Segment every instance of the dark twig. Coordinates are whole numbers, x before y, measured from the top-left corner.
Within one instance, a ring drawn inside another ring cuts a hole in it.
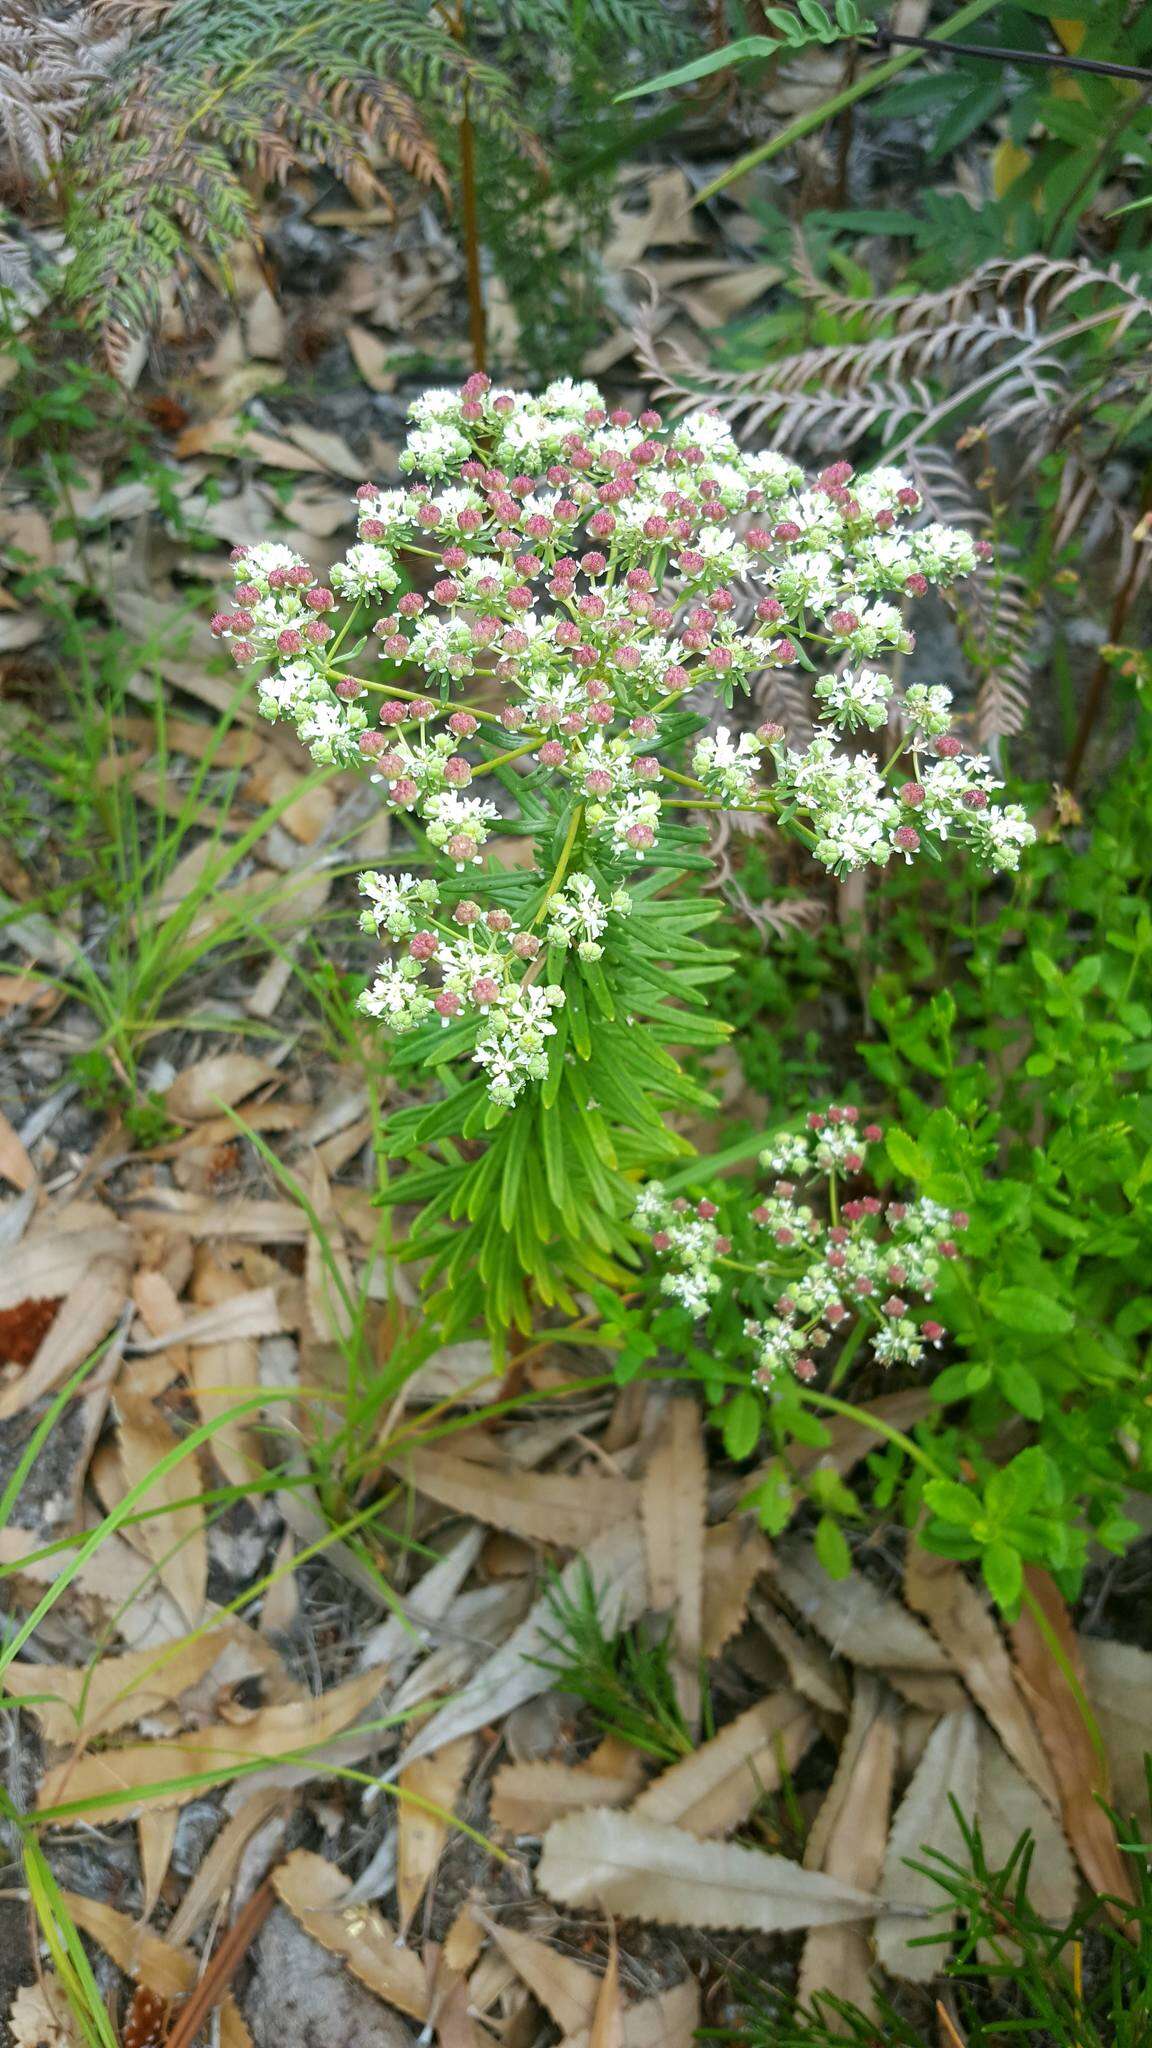
[[[1032,65],[1127,79],[1152,84],[1152,72],[1138,67],[1076,57],[1063,53],[1022,50],[970,44],[890,31],[882,26],[868,39],[880,55],[894,46],[918,48],[934,53],[946,53],[1005,64]]]

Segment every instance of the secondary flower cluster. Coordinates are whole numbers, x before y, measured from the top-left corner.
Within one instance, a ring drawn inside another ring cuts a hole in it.
[[[544,904],[545,930],[572,924],[575,902],[600,903],[657,848],[666,811],[740,807],[773,816],[838,875],[962,837],[993,868],[1014,868],[1032,831],[1019,807],[997,808],[991,767],[950,733],[949,694],[937,685],[899,691],[875,661],[911,650],[907,602],[971,570],[976,550],[966,533],[935,524],[910,527],[920,499],[900,472],[834,463],[811,482],[781,454],[742,452],[718,416],[700,411],[665,427],[657,413],[610,410],[592,385],[561,379],[537,396],[501,389],[479,374],[457,391],[430,391],[414,404],[399,488],[357,491],[358,538],[324,585],[290,548],[273,542],[235,550],[236,606],[212,620],[240,665],[258,664],[257,701],[266,717],[289,720],[318,763],[365,765],[452,878],[483,867],[485,843],[527,787],[536,815],[571,818],[568,909]],[[741,733],[710,715],[765,670],[800,666],[812,673],[823,718],[809,747],[792,750],[779,726]],[[420,1021],[423,997],[389,964],[371,998],[400,1029]],[[512,1065],[484,1056],[503,1093],[540,1063],[538,1050]],[[527,981],[532,1045],[548,1030],[538,983]],[[888,746],[872,754],[852,736],[888,727]],[[735,584],[754,589],[754,617],[745,624]]]
[[[539,978],[550,948],[573,949],[587,962],[599,959],[610,915],[627,916],[632,902],[622,889],[603,901],[588,875],[574,874],[549,900],[543,935],[516,926],[507,910],[463,898],[445,912],[435,879],[368,871],[359,880],[369,907],[361,914],[362,927],[383,937],[393,950],[357,1003],[363,1013],[379,1018],[400,1033],[438,1018],[445,1027],[457,1020],[471,1020],[477,1025],[471,1058],[486,1071],[491,1099],[505,1107],[514,1102],[526,1083],[546,1076],[549,1040],[556,1034],[552,1013],[564,1004],[563,989]]]
[[[864,1172],[868,1148],[884,1135],[876,1124],[861,1126],[855,1106],[836,1105],[810,1115],[806,1132],[782,1135],[760,1154],[760,1165],[776,1177],[771,1191],[744,1218],[751,1231],[751,1258],[733,1257],[734,1236],[715,1202],[670,1198],[661,1184],[650,1182],[636,1199],[635,1218],[666,1265],[661,1290],[701,1319],[708,1316],[721,1295],[755,1308],[743,1321],[755,1383],[768,1389],[793,1375],[806,1382],[816,1376],[817,1355],[864,1323],[874,1359],[883,1364],[920,1364],[928,1345],[940,1345],[945,1329],[933,1319],[914,1320],[911,1297],[931,1302],[942,1262],[957,1255],[956,1236],[967,1227],[968,1217],[924,1198],[884,1202],[872,1193],[841,1200],[841,1188]]]

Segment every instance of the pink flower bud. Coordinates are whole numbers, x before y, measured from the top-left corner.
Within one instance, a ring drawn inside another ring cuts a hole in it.
[[[717,1205],[709,1200],[704,1199],[697,1206],[697,1214],[702,1220],[711,1221],[718,1213]]]
[[[883,1313],[894,1318],[901,1316],[906,1312],[907,1305],[905,1301],[893,1293],[882,1305]]]
[[[293,628],[286,628],[277,635],[275,643],[278,651],[283,655],[293,655],[303,651],[305,643],[300,632]]]
[[[953,735],[945,735],[936,740],[935,751],[939,757],[947,759],[955,758],[962,754],[963,750],[962,743],[959,738]]]
[[[962,801],[967,809],[978,813],[989,806],[989,799],[986,792],[978,788],[973,788],[963,792]]]
[[[491,1004],[499,995],[499,983],[490,975],[480,975],[472,984],[471,995],[474,1002],[483,1007]]]
[[[909,595],[916,597],[922,597],[927,594],[929,587],[928,580],[921,572],[911,572],[905,580],[904,586]]]
[[[791,542],[797,540],[801,537],[801,528],[793,521],[783,520],[776,524],[773,530],[773,535],[776,540],[784,542]]]
[[[647,755],[636,756],[633,764],[634,772],[637,778],[642,781],[654,781],[659,779],[662,771],[658,760],[655,756]]]
[[[558,767],[563,764],[567,757],[567,751],[563,743],[554,739],[545,741],[539,749],[537,754],[537,758],[543,766],[550,768]]]
[[[918,808],[925,802],[926,794],[924,787],[920,783],[913,781],[908,781],[900,787],[898,794],[900,799],[907,807]]]
[[[322,612],[332,609],[335,603],[335,599],[331,590],[324,586],[317,585],[306,591],[304,595],[304,601],[314,612]]]
[[[609,771],[601,768],[590,770],[585,779],[585,788],[588,794],[597,797],[605,796],[611,792],[612,786],[612,777]]]
[[[494,933],[506,933],[511,927],[511,918],[508,912],[500,908],[493,908],[486,913],[485,922],[488,929]]]
[[[416,959],[423,962],[435,957],[439,942],[436,933],[426,930],[420,930],[413,935],[409,944],[409,953]]]
[[[478,921],[482,914],[480,905],[474,899],[461,899],[454,908],[452,914],[454,921],[463,926],[468,927]]]
[[[654,830],[648,825],[641,823],[634,823],[626,829],[625,836],[627,843],[638,852],[647,850],[653,845],[655,838]]]
[[[767,721],[757,728],[756,736],[767,745],[773,745],[785,738],[785,728],[777,722]]]
[[[477,850],[474,840],[466,833],[461,832],[450,836],[446,844],[446,852],[453,861],[460,864],[477,859]]]
[[[321,645],[334,637],[333,629],[320,619],[316,618],[308,621],[303,628],[303,635],[308,644]]]
[[[418,785],[411,777],[400,777],[392,783],[390,793],[391,799],[394,803],[406,807],[414,803],[419,794]]]
[[[230,650],[232,658],[237,666],[243,666],[255,658],[257,651],[255,644],[248,640],[241,639],[233,642]]]
[[[629,721],[629,730],[638,737],[645,738],[654,738],[658,728],[656,719],[648,714],[640,714]]]
[[[410,715],[415,719],[421,722],[425,722],[436,714],[437,706],[434,701],[426,697],[421,697],[412,701],[410,708]]]
[[[869,1143],[876,1143],[881,1141],[883,1136],[883,1130],[881,1126],[875,1123],[870,1123],[864,1127],[863,1135]]]
[[[921,1333],[928,1342],[938,1344],[945,1334],[945,1327],[937,1321],[929,1320],[923,1323],[921,1327]]]
[[[897,828],[893,835],[894,844],[903,852],[916,852],[920,846],[920,835],[916,829],[906,824]]]
[[[516,956],[523,960],[530,961],[537,957],[541,948],[541,941],[535,934],[528,932],[518,932],[511,942],[511,949]]]
[[[659,1252],[667,1250],[672,1242],[668,1233],[662,1230],[657,1230],[652,1236],[651,1241],[653,1248]]]
[[[408,708],[404,703],[397,700],[386,700],[380,707],[378,714],[378,722],[383,726],[394,726],[402,723],[410,716]]]
[[[359,736],[358,745],[359,750],[366,758],[375,759],[384,756],[387,752],[389,744],[385,733],[376,731],[365,731]]]
[[[472,778],[472,770],[467,760],[460,756],[450,756],[444,764],[445,778],[450,787],[457,788],[467,787]]]
[[[351,676],[342,676],[332,684],[333,694],[341,701],[348,702],[353,701],[364,693],[364,687],[358,678]]]
[[[593,725],[604,727],[611,724],[615,716],[614,706],[608,701],[595,701],[590,704],[588,716]]]
[[[437,994],[434,999],[434,1008],[441,1017],[446,1020],[458,1014],[462,1006],[460,997],[454,992],[442,989]]]

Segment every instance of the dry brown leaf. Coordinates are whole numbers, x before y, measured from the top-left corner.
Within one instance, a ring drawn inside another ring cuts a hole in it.
[[[896,1720],[891,1700],[876,1679],[865,1673],[857,1681],[848,1729],[834,1780],[807,1841],[805,1865],[867,1891],[877,1891],[883,1870],[896,1758]],[[836,1996],[870,2014],[876,2009],[870,1974],[871,1952],[866,1931],[856,1925],[811,1930],[804,1946],[798,1994],[805,2007],[820,1993]]]
[[[15,1383],[0,1392],[0,1422],[20,1413],[67,1378],[86,1359],[93,1355],[120,1317],[127,1299],[128,1276],[125,1264],[114,1255],[103,1255],[88,1264],[75,1280],[26,1371]],[[22,1247],[17,1247],[11,1256],[18,1260]],[[46,1298],[39,1295],[23,1297],[29,1299]]]
[[[261,1245],[304,1243],[308,1234],[308,1222],[301,1208],[289,1201],[250,1199],[205,1203],[198,1197],[175,1189],[155,1187],[125,1204],[126,1212],[139,1226],[156,1231],[175,1231],[195,1239],[208,1238],[246,1242]]]
[[[680,1706],[690,1724],[695,1724],[700,1708],[700,1664],[703,1634],[703,1584],[707,1475],[700,1409],[690,1398],[674,1398],[642,1485],[642,1511],[651,1608],[674,1611],[674,1674]]]
[[[120,1535],[106,1536],[71,1580],[77,1590],[100,1601],[112,1614],[118,1634],[133,1648],[155,1647],[183,1636],[187,1629],[179,1609],[164,1588],[156,1583],[153,1564],[139,1556]],[[54,1551],[47,1557],[35,1556],[44,1546],[39,1533],[11,1525],[0,1529],[0,1564],[19,1567],[19,1577],[41,1587],[55,1584],[65,1570],[72,1568],[81,1543]]]
[[[188,1355],[188,1373],[201,1421],[218,1423],[211,1441],[212,1456],[226,1479],[234,1485],[246,1485],[261,1468],[259,1441],[251,1417],[228,1417],[228,1412],[259,1383],[259,1353],[255,1334],[236,1335],[191,1345]],[[246,1299],[250,1291],[243,1277],[205,1249],[196,1258],[191,1288],[192,1300],[205,1308],[225,1308]]]
[[[167,1929],[167,1940],[177,1945],[189,1940],[209,1913],[213,1911],[230,1890],[245,1855],[257,1834],[276,1816],[286,1816],[289,1802],[279,1788],[266,1788],[251,1794],[215,1837],[196,1870]],[[256,1874],[258,1882],[265,1875],[266,1866]]]
[[[272,291],[265,285],[260,288],[245,310],[243,325],[249,354],[258,359],[278,361],[283,353],[285,327],[283,315]]]
[[[1034,1613],[1026,1605],[1011,1631],[1020,1685],[1035,1720],[1056,1780],[1065,1831],[1088,1881],[1096,1891],[1114,1899],[1135,1903],[1129,1867],[1118,1849],[1113,1828],[1098,1799],[1108,1800],[1110,1790],[1106,1757],[1098,1752],[1079,1700],[1084,1697],[1085,1676],[1077,1640],[1071,1628],[1065,1605],[1051,1577],[1037,1566],[1026,1566],[1025,1585],[1043,1615],[1047,1632],[1059,1645],[1062,1662],[1058,1662]],[[1070,1683],[1065,1670],[1072,1672],[1076,1685]],[[1112,1909],[1123,1925],[1120,1909]]]
[[[279,1077],[276,1069],[254,1055],[241,1052],[229,1052],[198,1061],[179,1074],[164,1094],[165,1108],[181,1122],[193,1122],[218,1114],[222,1105],[233,1107],[266,1083]]]
[[[437,1752],[412,1763],[399,1777],[400,1796],[397,1805],[397,1892],[401,1937],[405,1934],[441,1856],[449,1828],[449,1820],[462,1787],[473,1752],[474,1738],[467,1734]]]
[[[172,1780],[209,1773],[227,1774],[230,1766],[257,1759],[270,1761],[308,1751],[307,1762],[301,1766],[313,1776],[322,1776],[329,1757],[327,1745],[370,1707],[379,1690],[378,1674],[369,1671],[315,1698],[272,1705],[255,1713],[249,1722],[236,1724],[214,1723],[169,1739],[126,1745],[64,1763],[45,1773],[37,1800],[41,1811],[59,1805],[108,1799],[109,1804],[98,1809],[102,1819],[135,1815],[146,1808],[184,1804],[200,1795],[202,1785],[173,1785]]]
[[[1051,1809],[989,1730],[979,1729],[979,1785],[976,1814],[988,1868],[993,1871],[1003,1870],[1025,1830],[1030,1834],[1036,1847],[1029,1868],[1028,1897],[1033,1909],[1057,1926],[1071,1918],[1077,1901],[1077,1871],[1064,1834]]]
[[[155,1811],[140,1815],[137,1830],[141,1875],[141,1919],[146,1921],[150,1919],[158,1901],[162,1885],[167,1874],[174,1845],[179,1816],[175,1809]]]
[[[493,1825],[513,1835],[539,1836],[560,1816],[590,1806],[608,1807],[626,1804],[639,1789],[644,1777],[644,1761],[638,1752],[618,1743],[609,1760],[603,1754],[615,1739],[609,1737],[585,1763],[573,1766],[558,1762],[507,1763],[496,1775],[491,1788],[490,1817]]]
[[[390,372],[387,367],[394,351],[383,343],[371,330],[356,323],[349,323],[345,330],[345,339],[357,369],[367,385],[374,392],[388,393],[395,389],[397,378],[395,372]]]
[[[195,1498],[199,1466],[194,1453],[160,1476],[155,1468],[178,1446],[180,1440],[152,1401],[121,1390],[116,1397],[119,1420],[117,1450],[127,1487],[146,1486],[140,1505],[151,1512],[134,1527],[140,1547],[153,1559],[162,1582],[180,1608],[189,1626],[195,1628],[203,1616],[207,1584],[207,1549],[203,1505]]]
[[[198,1973],[198,1959],[189,1949],[175,1946],[106,1903],[70,1892],[63,1892],[64,1903],[77,1927],[98,1943],[129,1979],[145,1983],[169,2001],[189,1990]]]
[[[925,1618],[999,1736],[1007,1752],[1054,1810],[1058,1804],[1058,1790],[1037,1732],[1017,1687],[1006,1645],[981,1593],[954,1562],[932,1554],[912,1539],[906,1555],[904,1591],[909,1604]]]
[[[210,1631],[160,1650],[134,1651],[119,1657],[102,1656],[91,1667],[12,1663],[5,1672],[5,1689],[24,1700],[50,1743],[61,1746],[112,1734],[160,1710],[205,1676],[221,1653],[221,1635]]]
[[[549,1639],[555,1632],[554,1602],[550,1593],[541,1595],[518,1628],[445,1705],[435,1712],[406,1749],[397,1769],[490,1721],[498,1722],[516,1706],[548,1689],[551,1680],[546,1666],[537,1661],[549,1656]],[[645,1593],[639,1526],[635,1523],[620,1523],[607,1530],[567,1565],[557,1581],[561,1597],[571,1599],[579,1593],[587,1571],[597,1592],[602,1623],[607,1633],[614,1633],[634,1622],[643,1610]]]
[[[814,1637],[803,1635],[766,1599],[754,1598],[751,1604],[751,1611],[758,1626],[783,1661],[792,1687],[814,1705],[834,1714],[843,1715],[848,1708],[848,1687],[842,1671],[828,1651]]]
[[[886,1595],[856,1569],[837,1581],[827,1576],[811,1544],[793,1541],[778,1550],[774,1570],[775,1582],[808,1624],[824,1637],[835,1652],[866,1668],[877,1670],[914,1704],[939,1713],[957,1711],[965,1702],[965,1692],[954,1677],[951,1659],[932,1635],[896,1600]]]
[[[283,429],[289,441],[312,457],[320,467],[356,483],[364,479],[364,462],[355,455],[343,437],[331,430],[318,428],[303,422],[296,422]]]
[[[614,1924],[610,1924],[610,1949],[608,1963],[597,1998],[589,2036],[589,2048],[623,2048],[623,2017],[620,1982],[618,1943]]]
[[[274,1872],[272,1881],[278,1897],[304,1931],[330,1952],[344,1957],[353,1975],[381,1999],[422,2022],[428,2017],[429,1995],[424,1969],[414,1951],[400,1944],[392,1927],[373,1907],[341,1905],[349,1886],[341,1872],[321,1856],[298,1849]]]
[[[957,1914],[942,1903],[948,1896],[926,1870],[908,1868],[908,1861],[923,1863],[926,1848],[962,1863],[966,1860],[965,1843],[952,1801],[967,1821],[976,1813],[978,1791],[978,1722],[974,1710],[967,1706],[943,1717],[928,1743],[919,1766],[895,1815],[884,1861],[883,1892],[888,1909],[876,1920],[875,1939],[878,1958],[890,1974],[918,1983],[929,1983],[944,1965],[948,1946],[937,1939],[920,1948],[908,1943],[953,1929]]]
[[[1088,1694],[1100,1726],[1109,1760],[1112,1802],[1123,1816],[1145,1816],[1150,1801],[1144,1758],[1152,1752],[1152,1655],[1136,1646],[1081,1635],[1079,1647],[1086,1676]]]
[[[633,1483],[596,1472],[575,1476],[503,1470],[432,1448],[414,1450],[390,1462],[423,1494],[443,1506],[528,1539],[564,1548],[581,1549],[610,1525],[636,1516],[640,1490]]]
[[[478,1922],[537,2001],[567,2036],[589,2027],[595,2008],[600,1981],[595,1971],[531,1933],[504,1925],[490,1917],[476,1904],[471,1908]]]
[[[125,1975],[158,1993],[168,2001],[190,1991],[199,1974],[199,1959],[188,1949],[175,1947],[111,1906],[74,1893],[62,1892],[62,1898],[76,1926],[99,1944]],[[220,2048],[251,2048],[250,2036],[230,1993],[220,2001]]]
[[[641,1793],[630,1810],[632,1815],[667,1824],[675,1824],[701,1837],[727,1834],[744,1821],[764,1794],[777,1790],[786,1772],[790,1774],[817,1734],[816,1723],[806,1702],[793,1692],[782,1692],[754,1704],[713,1738],[668,1768]]]
[[[37,1982],[18,1988],[8,2010],[7,2026],[12,2048],[81,2048],[81,2038],[69,2010],[67,1999],[57,1977],[45,1971]]]
[[[545,1838],[536,1883],[546,1895],[572,1906],[591,1906],[629,1918],[700,1928],[777,1932],[867,1918],[877,1911],[877,1900],[784,1858],[734,1844],[704,1841],[683,1830],[607,1809],[567,1816],[554,1824]]]
[[[7,1118],[0,1111],[0,1175],[22,1192],[34,1184],[37,1177],[35,1167],[23,1143]]]
[[[750,1516],[738,1516],[711,1527],[705,1533],[703,1567],[703,1654],[706,1659],[713,1659],[744,1623],[752,1586],[771,1561],[771,1552],[766,1537]]]
[[[693,2048],[701,2020],[699,1988],[694,1979],[689,1979],[658,1996],[624,2009],[622,2016],[622,2037],[624,2048]],[[563,2041],[562,2048],[590,2048],[590,2038],[587,2029]]]

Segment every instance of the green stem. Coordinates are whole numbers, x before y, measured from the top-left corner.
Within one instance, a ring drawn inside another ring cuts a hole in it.
[[[735,180],[760,164],[773,158],[915,63],[923,61],[925,53],[917,48],[891,58],[867,71],[850,86],[788,124],[769,141],[743,156],[722,175],[697,193],[693,204],[697,205],[712,198]],[[928,34],[932,42],[946,39],[988,13],[998,4],[998,0],[970,0],[970,4],[961,8]]]
[[[556,867],[549,882],[544,899],[532,920],[530,928],[540,923],[547,911],[548,905],[561,887],[568,868],[578,832],[583,821],[584,805],[577,805],[574,809]]]
[[[939,1465],[906,1434],[864,1409],[833,1396],[807,1388],[798,1382],[794,1390],[803,1404],[833,1413],[853,1422],[894,1444],[914,1462],[918,1464],[934,1478],[946,1479],[947,1475]]]

